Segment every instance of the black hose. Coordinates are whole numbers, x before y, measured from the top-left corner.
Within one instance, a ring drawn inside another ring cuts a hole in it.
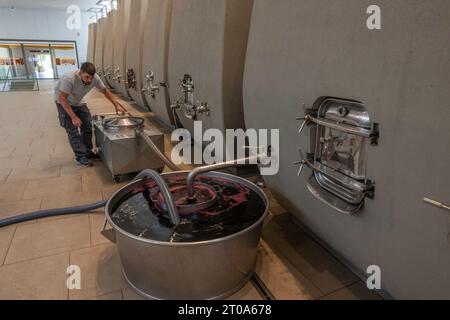
[[[0,220],[0,228],[36,219],[72,214],[79,214],[95,210],[104,207],[108,201],[104,200],[96,203],[78,206],[54,209],[42,210],[23,214],[3,219]],[[173,203],[173,199],[171,202],[171,195],[164,180],[153,170],[144,170],[135,177],[132,181],[136,181],[143,178],[150,177],[154,179],[160,187],[168,203]],[[173,223],[178,225],[179,221],[179,217],[175,206],[169,206],[169,213]]]
[[[95,210],[104,207],[108,201],[101,201],[93,204],[91,204],[71,207],[55,209],[44,210],[27,213],[16,216],[10,217],[0,220],[0,228],[15,224],[32,220],[37,219],[55,216],[66,215],[71,214],[82,213]]]
[[[108,201],[103,201],[92,204],[56,209],[43,210],[27,213],[16,216],[10,217],[0,220],[0,228],[19,223],[41,218],[64,215],[88,212],[105,206]],[[147,177],[150,177],[154,179],[160,187],[167,203],[172,204],[168,209],[172,221],[175,225],[179,223],[179,217],[176,208],[173,204],[173,201],[164,180],[153,170],[144,170],[136,176],[133,180],[134,181]],[[152,149],[164,162],[169,168],[175,171],[179,171],[180,169],[162,153],[145,133],[138,131],[137,132]]]

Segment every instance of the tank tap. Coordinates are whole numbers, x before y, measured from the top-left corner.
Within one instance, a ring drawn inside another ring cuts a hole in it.
[[[208,116],[210,115],[210,109],[208,103],[198,102],[197,102],[195,106],[196,113],[200,114],[204,114]]]
[[[96,71],[99,76],[102,76],[103,75],[103,71],[102,69],[104,68],[100,67],[102,66],[96,65]]]
[[[113,78],[111,79],[118,81],[120,83],[122,76],[120,73],[120,69],[118,66],[116,69],[115,67],[113,74]]]
[[[161,83],[157,85],[157,84],[154,83],[154,79],[155,79],[153,71],[149,71],[145,77],[146,79],[146,84],[142,90],[144,93],[148,94],[154,99],[159,92],[160,91]]]
[[[134,88],[136,87],[136,83],[137,83],[136,77],[133,69],[128,69],[127,72],[127,77],[125,83],[126,85],[129,89]]]
[[[177,110],[181,109],[181,106],[179,102],[177,101],[176,103],[171,105],[171,109],[173,110]]]
[[[182,110],[185,117],[189,119],[196,120],[197,116],[201,114],[210,115],[210,109],[209,104],[205,102],[195,101],[194,94],[194,88],[195,90],[194,82],[191,76],[186,73],[181,81],[177,84],[180,86],[181,90],[184,95],[184,101],[178,101],[172,108],[173,110],[178,109]]]
[[[104,77],[111,79],[110,68],[112,68],[108,65],[104,67]]]

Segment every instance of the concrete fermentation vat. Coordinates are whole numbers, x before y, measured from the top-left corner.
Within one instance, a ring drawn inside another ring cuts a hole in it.
[[[130,12],[131,0],[119,0],[117,4],[117,10],[116,25],[114,39],[114,58],[112,72],[112,77],[111,81],[112,85],[117,92],[126,97],[129,96],[125,83],[126,67],[126,51],[128,40],[127,40],[130,21]]]
[[[214,1],[192,0],[174,0],[173,3],[169,53],[169,91],[172,105],[176,104],[176,112],[182,125],[193,133],[193,121],[203,121],[203,130],[214,128],[223,131],[227,128],[244,128],[242,105],[242,82],[249,26],[253,1],[249,0],[220,0]]]
[[[366,0],[264,0],[255,2],[248,46],[244,86],[245,126],[257,128],[280,128],[280,170],[277,175],[264,178],[280,203],[363,276],[367,277],[366,269],[373,265],[380,266],[382,288],[396,299],[450,299],[450,276],[449,219],[445,211],[424,202],[425,197],[446,201],[450,192],[450,171],[448,167],[450,156],[449,61],[450,43],[448,39],[450,2],[445,0],[425,2],[417,0],[377,1],[382,11],[381,30],[371,30],[366,26],[367,10],[374,2]],[[360,202],[357,191],[366,190],[370,183],[371,189]],[[295,161],[305,167],[298,177],[298,167],[292,166]],[[298,129],[307,120],[301,134]]]
[[[114,89],[115,82],[113,82],[114,72],[113,68],[114,68],[115,51],[116,35],[117,30],[116,30],[118,10],[112,10],[108,13],[107,22],[108,20],[107,28],[104,29],[105,46],[104,53],[103,68],[104,74],[104,78],[109,86]]]
[[[98,20],[97,19],[96,28],[96,33],[94,62],[93,62],[97,70],[98,75],[103,79],[103,64],[104,42],[104,36],[103,36],[106,23],[106,17],[103,17]]]
[[[144,31],[144,24],[146,23],[147,15],[148,0],[144,0],[140,1],[131,1],[130,12],[130,23],[127,36],[126,59],[126,64],[125,83],[132,99],[143,109],[147,109],[148,107],[144,99],[142,90],[143,86],[142,79],[142,55]]]
[[[169,33],[171,20],[172,0],[150,0],[148,6],[148,11],[144,26],[143,50],[142,63],[142,78],[144,97],[152,112],[165,124],[170,125],[174,125],[173,114],[170,105],[168,86],[168,63]]]
[[[111,24],[112,15],[109,12],[106,17],[103,18],[98,21],[97,42],[100,46],[98,49],[99,55],[98,59],[96,54],[96,62],[98,62],[97,69],[99,70],[98,73],[102,80],[104,81],[105,85],[109,85],[106,78],[109,74],[106,62],[106,57],[108,49],[106,46],[106,41],[107,37]]]

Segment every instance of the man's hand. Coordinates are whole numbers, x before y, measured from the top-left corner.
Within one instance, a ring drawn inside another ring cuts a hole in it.
[[[74,117],[73,119],[72,117],[72,124],[76,127],[81,127],[82,123],[80,119],[78,117]]]
[[[117,114],[122,115],[126,113],[126,109],[119,103],[117,102],[115,105],[115,107]]]
[[[102,92],[105,96],[114,106],[117,114],[122,115],[126,113],[127,112],[124,107],[120,104],[114,96],[108,89],[104,89]]]

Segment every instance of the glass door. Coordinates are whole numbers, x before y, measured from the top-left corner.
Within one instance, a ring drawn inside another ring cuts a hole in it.
[[[4,79],[7,77],[11,67],[12,63],[12,59],[10,55],[10,51],[8,47],[5,47],[1,46],[0,49],[0,79]]]
[[[68,41],[64,41],[16,40],[0,39],[0,79],[5,75],[9,73],[9,77],[13,76],[16,79],[58,79],[65,73],[77,70],[79,67],[79,63],[76,42]]]
[[[55,67],[55,77],[58,78],[68,72],[75,71],[78,69],[78,63],[77,56],[75,48],[73,44],[51,44],[51,49],[53,60],[53,64]]]
[[[8,77],[26,78],[27,72],[25,65],[25,60],[23,55],[22,46],[19,44],[0,44],[0,78],[4,78],[8,73]]]
[[[28,68],[36,79],[51,79],[55,78],[54,70],[49,45],[24,45],[25,53],[27,58],[27,62]]]

